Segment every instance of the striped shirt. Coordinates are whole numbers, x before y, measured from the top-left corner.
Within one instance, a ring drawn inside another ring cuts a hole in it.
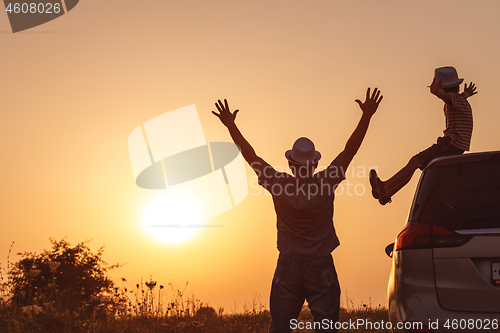
[[[443,135],[451,137],[451,144],[466,151],[469,151],[473,127],[472,109],[466,98],[463,94],[453,93],[447,93],[447,95],[451,101],[451,105],[445,104],[444,108],[444,112],[446,120],[446,128]]]

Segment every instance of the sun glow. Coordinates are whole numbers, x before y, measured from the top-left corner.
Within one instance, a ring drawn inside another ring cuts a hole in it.
[[[177,244],[185,242],[193,238],[199,232],[201,223],[203,222],[200,211],[195,201],[187,194],[173,193],[167,192],[160,195],[147,204],[144,209],[142,216],[142,221],[144,228],[149,236],[159,241],[171,244]]]

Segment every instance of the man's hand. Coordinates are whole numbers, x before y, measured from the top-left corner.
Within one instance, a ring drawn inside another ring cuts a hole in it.
[[[354,101],[357,102],[365,115],[371,116],[375,113],[383,97],[384,96],[380,96],[380,92],[376,87],[374,90],[370,98],[370,88],[368,88],[366,94],[366,98],[364,103],[363,103],[358,99]]]
[[[224,105],[219,99],[217,104],[216,102],[215,104],[219,112],[219,114],[212,110],[212,113],[220,119],[223,124],[227,127],[235,123],[236,114],[240,111],[239,110],[235,110],[235,111],[231,113],[226,99],[224,99]]]
[[[477,94],[475,84],[473,84],[472,81],[468,87],[466,82],[465,84],[464,93],[468,94],[468,97],[472,96],[476,94]]]
[[[216,115],[227,128],[234,142],[239,148],[244,158],[250,166],[256,173],[259,176],[262,172],[261,168],[267,164],[263,159],[258,156],[253,148],[250,144],[243,136],[238,128],[235,123],[236,114],[237,114],[239,110],[236,110],[233,112],[230,111],[227,100],[224,98],[224,103],[219,100],[215,104],[219,112],[212,111],[213,114]]]
[[[370,98],[370,88],[367,88],[366,97],[364,104],[360,100],[356,100],[363,112],[360,121],[348,140],[343,151],[336,157],[340,159],[343,170],[346,170],[359,149],[367,132],[371,117],[376,111],[383,97],[384,96],[380,96],[380,92],[376,87],[374,90]]]

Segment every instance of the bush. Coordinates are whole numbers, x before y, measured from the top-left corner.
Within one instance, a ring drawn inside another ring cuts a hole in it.
[[[195,315],[199,317],[206,318],[213,318],[217,317],[217,313],[215,309],[212,307],[207,306],[203,306],[198,309],[197,310]]]
[[[84,308],[91,310],[97,305],[102,303],[102,296],[112,293],[114,284],[107,276],[107,271],[120,265],[109,266],[102,259],[103,247],[93,254],[88,246],[88,241],[82,242],[73,247],[65,240],[57,241],[51,238],[52,250],[45,250],[40,254],[28,252],[19,253],[23,258],[12,266],[9,272],[9,285],[11,292],[11,303],[19,307],[34,305],[49,305],[53,304],[70,311]]]

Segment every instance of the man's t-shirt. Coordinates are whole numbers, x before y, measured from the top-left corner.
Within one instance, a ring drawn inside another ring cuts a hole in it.
[[[335,188],[345,177],[341,162],[338,158],[331,163],[329,167],[315,174],[309,178],[297,178],[287,173],[277,171],[268,164],[264,164],[258,177],[259,184],[271,193],[277,216],[277,228],[278,234],[277,247],[282,254],[298,258],[320,258],[328,255],[340,244],[333,225],[333,205]]]

